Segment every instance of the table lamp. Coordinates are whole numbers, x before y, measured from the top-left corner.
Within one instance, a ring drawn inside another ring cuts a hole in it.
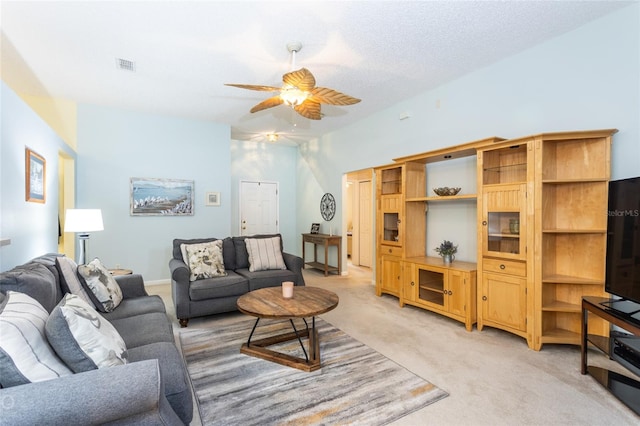
[[[101,209],[69,209],[66,211],[64,232],[74,232],[78,234],[80,248],[77,263],[80,264],[86,264],[86,240],[88,240],[90,235],[89,233],[95,231],[100,231],[104,230]]]

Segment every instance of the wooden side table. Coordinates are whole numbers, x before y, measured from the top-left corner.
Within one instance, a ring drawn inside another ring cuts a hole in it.
[[[302,257],[305,264],[313,268],[324,270],[324,275],[327,277],[330,271],[335,272],[339,275],[341,274],[341,236],[337,235],[303,233],[302,235],[303,249],[303,253]],[[329,246],[336,246],[338,253],[338,263],[337,267],[328,264],[328,250]],[[306,243],[314,244],[314,259],[311,263],[306,261],[305,252]],[[324,247],[324,263],[318,262],[317,252],[317,248],[319,245]]]

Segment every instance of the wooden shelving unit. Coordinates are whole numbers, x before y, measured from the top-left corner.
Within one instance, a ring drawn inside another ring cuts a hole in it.
[[[606,241],[607,217],[604,213],[607,205],[610,170],[610,148],[612,136],[617,130],[594,131],[544,134],[535,137],[536,153],[535,197],[536,227],[535,243],[536,251],[536,275],[540,277],[536,282],[534,349],[538,350],[546,343],[571,344],[580,344],[581,320],[581,301],[584,296],[605,297]],[[595,321],[589,326],[592,334],[608,336],[608,324],[604,321]]]
[[[464,321],[468,329],[470,319],[449,309],[453,300],[448,298],[447,279],[452,280],[451,270],[426,261],[426,220],[430,203],[439,203],[439,208],[459,203],[477,203],[478,248],[475,304],[472,308],[476,314],[478,330],[488,326],[499,328],[526,338],[528,346],[538,351],[546,343],[580,344],[580,302],[584,296],[604,296],[607,224],[606,211],[610,170],[610,146],[615,129],[604,130],[546,133],[508,140],[495,137],[396,159],[393,164],[376,168],[377,190],[377,249],[376,294],[386,293],[399,297],[400,305],[411,304]],[[435,196],[430,189],[443,182],[426,182],[430,164],[477,155],[477,193],[465,187],[466,193],[447,197]],[[590,328],[595,335],[608,336],[607,323],[596,321]]]

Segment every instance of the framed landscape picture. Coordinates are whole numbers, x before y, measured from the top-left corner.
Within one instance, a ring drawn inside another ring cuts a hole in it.
[[[130,214],[133,216],[169,216],[194,215],[194,180],[188,180],[167,179],[145,178],[130,178]]]
[[[46,161],[42,156],[27,148],[25,150],[25,183],[26,201],[28,202],[45,203],[46,181]]]

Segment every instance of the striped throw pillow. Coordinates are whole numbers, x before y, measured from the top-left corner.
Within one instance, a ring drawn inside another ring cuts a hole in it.
[[[9,291],[0,306],[0,386],[8,387],[53,379],[72,374],[71,370],[60,360],[49,344],[45,335],[45,326],[48,314],[41,304],[27,294],[13,291]]]
[[[249,271],[253,272],[265,270],[284,270],[286,267],[281,250],[280,236],[269,238],[246,238],[245,240],[249,261]]]

